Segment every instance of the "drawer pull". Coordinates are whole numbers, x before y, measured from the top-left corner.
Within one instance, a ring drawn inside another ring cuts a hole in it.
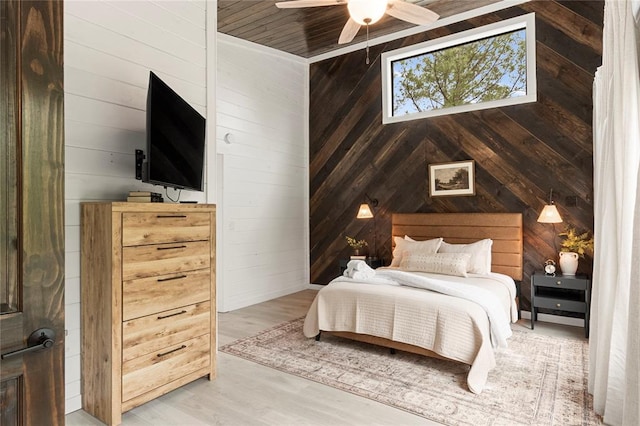
[[[558,303],[557,302],[556,307],[560,308],[562,306],[560,305],[562,304]]]
[[[157,279],[157,282],[164,282],[179,279],[187,278],[187,275],[181,275],[179,276],[171,277],[159,279]]]
[[[182,345],[182,346],[166,352],[164,353],[157,354],[157,357],[162,357],[178,351],[186,348],[187,347],[186,345]]]
[[[182,311],[166,315],[162,316],[158,316],[157,319],[160,320],[175,316],[181,315],[187,313],[187,311],[186,310],[182,310]]]
[[[557,285],[561,285],[562,283],[562,281],[557,281],[556,283]]]
[[[184,215],[157,215],[157,218],[185,218],[188,216]]]
[[[188,247],[185,245],[179,245],[181,246],[164,247],[157,247],[157,250],[163,250],[180,249]]]

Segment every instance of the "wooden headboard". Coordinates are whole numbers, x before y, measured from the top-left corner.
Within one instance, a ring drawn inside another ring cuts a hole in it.
[[[392,217],[392,247],[393,245],[393,236],[403,237],[406,235],[416,240],[425,240],[434,238],[443,237],[446,242],[454,244],[465,244],[488,238],[493,239],[492,250],[492,271],[510,276],[517,281],[521,281],[523,274],[523,246],[522,213],[394,213]]]

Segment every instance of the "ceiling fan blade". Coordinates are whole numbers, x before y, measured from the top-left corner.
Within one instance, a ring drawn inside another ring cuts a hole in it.
[[[338,44],[345,44],[350,42],[353,40],[360,28],[360,24],[359,24],[351,18],[349,19],[343,28],[338,41]]]
[[[386,12],[387,14],[396,18],[402,20],[418,25],[429,25],[436,21],[439,17],[438,14],[415,4],[408,3],[402,0],[394,0],[389,3]]]
[[[279,8],[302,8],[309,7],[328,6],[332,6],[344,4],[348,2],[345,0],[294,0],[290,1],[285,1],[274,3]]]

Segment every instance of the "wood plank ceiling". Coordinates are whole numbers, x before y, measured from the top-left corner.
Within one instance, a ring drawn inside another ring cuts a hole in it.
[[[336,44],[340,34],[348,18],[347,6],[338,5],[329,7],[319,7],[296,9],[280,9],[275,6],[276,0],[218,0],[218,32],[266,46],[305,58],[311,58],[345,46]],[[498,2],[503,0],[445,0],[427,1],[406,0],[427,7],[440,15],[440,19],[450,17]],[[385,15],[379,22],[371,26],[369,37],[371,39],[414,27],[414,25]],[[366,41],[366,31],[361,29],[352,44]]]

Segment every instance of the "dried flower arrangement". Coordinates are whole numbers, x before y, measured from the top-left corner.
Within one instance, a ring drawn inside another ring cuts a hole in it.
[[[564,232],[560,233],[559,236],[564,237],[564,239],[561,244],[561,251],[568,252],[576,252],[580,257],[584,258],[586,254],[592,255],[594,248],[594,238],[589,236],[588,232],[578,234],[575,228],[571,227],[567,227]]]
[[[356,250],[369,245],[368,244],[364,239],[360,240],[356,240],[355,238],[347,236],[345,236],[347,243],[352,249]]]

